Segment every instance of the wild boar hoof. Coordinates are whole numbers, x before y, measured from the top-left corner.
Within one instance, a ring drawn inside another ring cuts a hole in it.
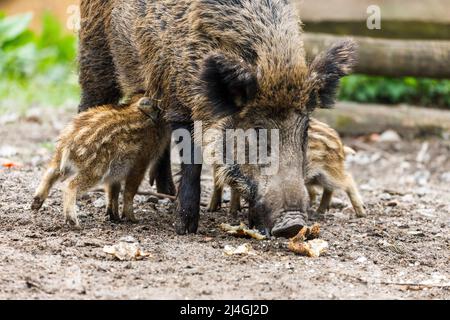
[[[34,196],[33,202],[31,206],[31,209],[35,211],[38,211],[42,206],[44,202],[44,200],[37,196],[35,198]]]
[[[178,235],[193,234],[197,233],[198,225],[198,218],[196,217],[187,217],[183,219],[179,218],[175,223],[175,230]]]
[[[360,209],[355,210],[356,212],[356,217],[359,218],[363,218],[367,216],[367,215],[364,209],[362,208]]]
[[[278,237],[291,238],[298,234],[298,233],[303,227],[307,225],[307,214],[299,211],[293,211],[289,212],[285,212],[282,216],[278,218],[272,230],[272,236]]]
[[[65,221],[65,222],[68,226],[74,230],[81,230],[80,222],[79,224],[78,218],[72,217],[67,217]]]
[[[129,223],[134,224],[140,223],[139,222],[139,220],[134,216],[125,216],[124,220]]]
[[[113,222],[117,223],[121,221],[120,216],[118,212],[114,212],[111,208],[108,208],[107,211],[107,215],[109,218],[111,222]]]

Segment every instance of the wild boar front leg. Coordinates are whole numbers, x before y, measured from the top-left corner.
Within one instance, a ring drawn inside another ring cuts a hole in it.
[[[196,233],[198,228],[200,205],[200,196],[201,188],[200,181],[201,177],[202,165],[198,164],[182,164],[182,176],[178,193],[177,202],[177,211],[179,216],[176,225],[176,232],[181,235],[188,233]]]
[[[314,185],[308,185],[308,184],[306,185],[310,201],[309,203],[311,208],[314,204],[315,203],[317,195],[317,192]]]
[[[119,222],[120,220],[119,207],[119,196],[121,188],[121,184],[117,182],[113,182],[115,183],[110,183],[106,184],[105,189],[105,190],[107,197],[107,216],[109,216],[111,221],[115,222]]]
[[[239,193],[235,188],[231,188],[231,192],[230,209],[230,213],[233,217],[237,217],[238,212],[241,210],[241,197]]]
[[[178,190],[176,205],[176,211],[178,215],[175,227],[177,234],[182,235],[189,233],[196,233],[198,228],[200,205],[201,181],[202,164],[195,164],[195,153],[201,154],[198,147],[194,142],[191,136],[187,144],[184,140],[184,147],[190,147],[191,150],[180,150],[181,155],[185,152],[190,151],[191,158],[181,162],[181,179]],[[191,131],[193,125],[185,124],[175,124],[172,129],[183,129]]]
[[[166,149],[153,170],[152,171],[150,177],[150,185],[154,184],[152,180],[156,180],[156,185],[158,193],[160,193],[174,196],[176,193],[176,188],[173,179],[171,167],[170,148],[170,144]]]
[[[213,193],[211,197],[210,203],[207,209],[210,212],[215,212],[219,210],[221,206],[222,202],[223,187],[219,186],[218,180],[216,176],[216,170],[214,170],[214,188]]]

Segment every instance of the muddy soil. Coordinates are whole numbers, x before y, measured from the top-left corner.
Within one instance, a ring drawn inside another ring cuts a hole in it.
[[[55,138],[74,110],[32,110],[24,117],[0,116],[0,299],[374,299],[450,299],[450,287],[450,141],[438,139],[388,142],[375,136],[369,141],[359,138],[345,138],[346,143],[359,151],[348,160],[348,166],[359,185],[367,207],[368,217],[356,219],[345,195],[337,193],[334,208],[318,220],[322,227],[322,237],[330,246],[326,254],[316,259],[298,256],[287,250],[287,240],[277,239],[262,241],[232,238],[221,231],[218,224],[232,221],[225,208],[216,213],[207,213],[203,207],[198,235],[176,236],[172,226],[175,219],[171,202],[162,200],[156,204],[147,196],[138,196],[135,203],[139,224],[112,224],[104,216],[104,195],[100,192],[91,192],[78,201],[78,207],[83,216],[81,231],[73,230],[63,224],[60,186],[56,187],[41,211],[35,215],[29,209],[33,192],[49,158]],[[126,235],[135,238],[150,256],[140,261],[119,261],[103,252],[104,245],[113,245]],[[225,245],[238,246],[248,242],[257,253],[249,256],[224,256]],[[203,179],[203,200],[207,203],[211,188],[211,171],[206,167]],[[147,180],[141,189],[150,190]],[[245,222],[245,211],[238,217]],[[1,167],[12,162],[13,168]]]

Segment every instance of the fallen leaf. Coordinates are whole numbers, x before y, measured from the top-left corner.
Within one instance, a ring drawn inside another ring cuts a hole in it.
[[[313,227],[303,227],[295,237],[291,239],[291,241],[298,242],[303,242],[307,240],[311,240],[316,239],[320,237],[320,225],[318,224],[314,224]]]
[[[318,239],[320,235],[320,225],[316,224],[312,227],[303,227],[296,236],[291,239],[288,245],[288,249],[293,252],[304,256],[311,257],[318,257],[328,248],[328,244],[325,240]]]
[[[230,245],[226,245],[224,249],[224,254],[229,256],[236,255],[256,255],[256,253],[253,249],[251,245],[247,243],[240,246],[236,247]]]
[[[9,169],[19,167],[19,164],[12,162],[5,162],[7,163],[3,163],[2,165],[4,168],[8,168]]]
[[[262,235],[259,231],[252,229],[248,229],[246,225],[242,223],[238,226],[232,226],[228,224],[222,223],[220,226],[221,229],[231,235],[238,237],[243,237],[252,238],[258,240],[265,240],[266,236]]]
[[[288,246],[289,250],[296,253],[304,256],[316,258],[320,256],[321,254],[325,252],[328,247],[328,243],[326,241],[319,239],[309,240],[311,241],[301,242],[295,242],[291,241]]]
[[[380,140],[380,135],[378,133],[374,133],[370,135],[369,136],[367,140],[371,142],[376,142]]]
[[[110,246],[104,246],[103,251],[108,254],[112,255],[119,260],[122,261],[141,260],[146,257],[150,256],[150,254],[145,252],[137,243],[130,243],[121,241],[118,244]]]

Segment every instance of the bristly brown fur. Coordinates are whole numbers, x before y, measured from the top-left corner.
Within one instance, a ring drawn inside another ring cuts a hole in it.
[[[365,215],[364,205],[358,192],[357,187],[350,173],[346,171],[344,161],[348,153],[354,153],[353,150],[343,145],[338,133],[326,124],[315,119],[311,119],[309,129],[309,141],[307,155],[306,183],[312,205],[316,197],[315,187],[322,187],[324,191],[317,213],[324,213],[329,207],[333,191],[338,190],[344,190],[348,195],[358,217],[361,217]],[[209,211],[215,211],[220,208],[221,200],[224,184],[220,171],[214,169],[214,191],[212,195],[209,207]],[[230,205],[230,212],[235,216],[240,207],[240,193],[232,188],[232,199]]]
[[[170,139],[169,130],[163,122],[155,123],[157,109],[152,112],[151,107],[137,99],[133,99],[131,104],[119,106],[108,105],[96,107],[80,114],[63,130],[58,140],[55,153],[41,182],[36,191],[32,207],[35,211],[40,208],[47,197],[50,189],[58,179],[67,180],[67,186],[64,192],[64,211],[66,220],[75,226],[79,226],[77,215],[75,211],[75,202],[77,194],[82,194],[88,191],[100,183],[105,185],[108,198],[108,206],[107,211],[113,220],[119,220],[118,205],[118,198],[120,190],[120,184],[125,181],[123,217],[135,222],[132,204],[135,195],[149,165],[157,161]]]
[[[310,87],[304,90],[309,92],[308,99],[306,106],[308,110],[313,110],[317,107],[326,108],[330,108],[334,105],[337,91],[339,86],[340,79],[344,76],[350,74],[352,69],[356,63],[356,43],[350,40],[347,40],[334,45],[325,52],[318,55],[314,60],[310,66],[307,81],[305,81],[306,86]]]
[[[125,0],[82,0],[82,26],[80,36],[80,81],[87,96],[101,79],[109,78],[105,85],[111,86],[105,93],[111,93],[118,84],[125,95],[145,92],[162,97],[167,119],[176,121],[207,120],[215,115],[203,85],[201,74],[211,61],[212,56],[219,54],[230,60],[230,66],[235,61],[242,64],[258,80],[258,91],[252,101],[248,100],[244,107],[249,111],[256,106],[270,108],[301,108],[316,102],[324,106],[329,106],[339,78],[349,72],[354,60],[354,46],[352,42],[346,42],[335,46],[315,60],[309,69],[306,63],[301,32],[301,23],[293,6],[286,0],[257,1],[249,0],[163,0],[159,1]],[[110,66],[98,63],[101,59],[112,61]],[[87,97],[82,104],[92,104]],[[112,74],[117,74],[118,78],[113,82]],[[312,94],[312,99],[304,99]]]
[[[309,67],[306,62],[300,20],[293,5],[287,0],[81,0],[80,60],[80,82],[83,94],[80,110],[117,99],[121,95],[128,96],[143,92],[152,98],[159,100],[166,120],[176,128],[190,128],[193,121],[202,121],[205,129],[215,126],[228,116],[231,128],[249,129],[258,127],[279,130],[282,147],[280,151],[280,173],[268,179],[260,175],[261,167],[237,169],[232,176],[240,171],[244,177],[235,181],[244,190],[256,190],[255,205],[265,210],[252,210],[263,217],[251,219],[265,224],[264,228],[271,229],[277,223],[277,234],[287,236],[305,223],[304,215],[307,205],[307,193],[303,181],[304,152],[306,143],[307,118],[316,107],[329,107],[341,76],[348,73],[354,59],[353,45],[348,42],[337,45],[318,57]],[[179,218],[175,225],[177,233],[196,232],[198,226],[201,166],[185,165],[183,170],[176,208]],[[286,224],[283,216],[294,217]]]

